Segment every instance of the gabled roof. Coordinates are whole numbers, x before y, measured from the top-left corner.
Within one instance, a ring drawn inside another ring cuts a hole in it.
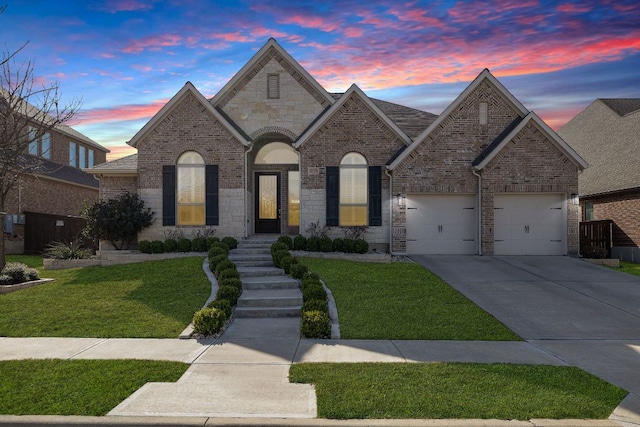
[[[138,172],[138,154],[137,153],[122,158],[96,165],[93,168],[83,169],[86,173],[94,175],[124,175],[135,176]]]
[[[233,91],[239,90],[238,85],[254,68],[273,49],[320,95],[328,104],[332,104],[334,101],[333,97],[284,49],[277,42],[274,38],[270,38],[266,44],[244,65],[210,101],[213,106],[219,106],[229,95],[233,95]]]
[[[611,109],[621,116],[625,116],[640,110],[640,99],[636,98],[623,98],[605,99],[601,98],[600,100]]]
[[[388,126],[403,140],[406,145],[410,144],[411,140],[408,135],[401,130],[359,87],[353,83],[350,88],[329,108],[323,112],[315,122],[302,133],[293,146],[297,149],[302,145],[321,127],[331,118],[336,111],[340,109],[343,104],[354,94],[363,100],[366,105]]]
[[[192,94],[206,109],[209,112],[235,137],[245,146],[249,144],[246,138],[237,131],[209,102],[194,86],[189,80],[178,93],[172,97],[170,101],[161,108],[160,111],[153,116],[150,121],[145,124],[141,130],[137,132],[131,140],[127,142],[131,147],[136,147],[138,142],[142,139],[161,121],[163,117],[177,105],[187,93]]]
[[[475,170],[482,170],[508,143],[520,133],[525,126],[532,122],[536,124],[540,130],[544,132],[549,140],[561,151],[581,169],[586,169],[588,165],[585,160],[581,157],[540,118],[535,112],[530,112],[521,120],[514,126],[510,126],[511,131],[505,134],[501,140],[497,139],[484,150],[482,154],[472,163]]]
[[[484,69],[450,105],[421,133],[407,149],[402,152],[388,165],[388,169],[392,170],[399,166],[434,130],[457,108],[458,108],[467,97],[485,80],[490,81],[514,107],[519,113],[523,117],[529,112],[501,83],[492,75],[488,69]]]

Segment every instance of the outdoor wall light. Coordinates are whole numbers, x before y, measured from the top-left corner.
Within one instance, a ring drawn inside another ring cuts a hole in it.
[[[406,196],[401,193],[398,193],[396,197],[397,197],[397,202],[400,207],[404,206],[405,202],[405,200]]]
[[[571,201],[573,205],[579,205],[579,198],[578,194],[572,193],[571,196]]]

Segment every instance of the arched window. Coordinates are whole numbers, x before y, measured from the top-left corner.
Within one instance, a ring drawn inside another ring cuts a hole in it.
[[[352,152],[346,154],[343,158],[340,164],[339,226],[355,226],[368,225],[368,169],[366,159],[359,153]]]
[[[256,155],[255,162],[257,164],[298,164],[298,153],[292,146],[283,142],[272,142],[261,148]]]
[[[176,188],[177,196],[177,225],[205,225],[205,163],[201,155],[195,152],[185,152],[179,158],[177,164],[177,184]]]

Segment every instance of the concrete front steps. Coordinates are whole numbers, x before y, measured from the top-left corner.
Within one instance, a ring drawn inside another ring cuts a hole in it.
[[[238,248],[231,251],[229,259],[236,264],[243,286],[243,292],[238,301],[235,311],[235,316],[239,318],[265,318],[300,317],[300,311],[302,304],[302,294],[300,290],[298,281],[286,275],[283,270],[273,266],[270,249],[275,240],[262,240],[251,239],[238,242]]]

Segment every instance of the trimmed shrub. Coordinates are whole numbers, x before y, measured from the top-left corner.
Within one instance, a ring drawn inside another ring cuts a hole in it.
[[[354,252],[359,254],[363,254],[367,253],[369,248],[369,244],[363,239],[358,239],[354,240],[353,250]]]
[[[221,240],[217,237],[214,236],[206,238],[206,242],[207,250],[211,249],[210,248],[215,242],[219,242]]]
[[[298,263],[291,266],[290,271],[291,276],[297,279],[301,280],[308,271],[308,267],[307,266],[303,264]]]
[[[318,273],[310,271],[308,271],[304,276],[303,278],[305,279],[309,278],[317,280],[319,284],[320,278],[320,277]]]
[[[9,276],[4,274],[0,274],[0,285],[10,285],[14,284],[13,279]]]
[[[215,266],[214,270],[213,270],[216,276],[217,277],[218,277],[221,271],[230,269],[231,270],[237,271],[237,268],[234,263],[227,259],[223,261],[222,261]]]
[[[218,252],[222,251],[222,252],[227,255],[231,252],[230,251],[229,247],[225,244],[221,242],[215,242],[210,246],[208,254],[209,253],[210,254],[214,252]]]
[[[221,239],[221,242],[225,244],[230,248],[228,249],[236,249],[238,244],[238,242],[235,238],[227,236]]]
[[[283,257],[280,262],[281,262],[281,266],[284,270],[285,274],[290,274],[291,270],[291,266],[297,264],[298,260],[295,258],[291,256],[286,256],[288,257]]]
[[[138,242],[138,248],[141,253],[149,254],[152,253],[151,248],[151,242],[147,240],[142,240]]]
[[[328,302],[324,300],[315,299],[311,299],[304,302],[301,310],[302,312],[315,311],[320,311],[328,313]]]
[[[37,270],[29,267],[25,264],[16,262],[17,263],[6,263],[4,269],[0,272],[2,276],[6,276],[1,280],[4,282],[10,281],[10,283],[2,283],[5,284],[16,284],[39,279],[39,274]],[[6,279],[7,276],[10,279]]]
[[[330,237],[324,236],[326,237],[321,237],[319,243],[319,250],[323,252],[332,252],[333,250],[333,241]]]
[[[223,300],[215,300],[208,304],[209,309],[210,308],[216,308],[222,311],[227,319],[231,317],[232,312],[233,308],[229,301],[225,299],[221,299]]]
[[[216,255],[213,257],[209,258],[209,267],[211,271],[215,273],[215,269],[221,262],[228,261],[228,258],[226,254],[218,254],[220,255]]]
[[[212,335],[218,333],[222,328],[227,318],[223,310],[216,308],[203,308],[195,313],[193,317],[193,325],[195,333],[205,335]]]
[[[307,246],[307,240],[304,236],[300,235],[296,236],[293,241],[293,246],[294,250],[299,250],[303,251],[306,250]]]
[[[303,290],[303,291],[307,288],[311,286],[318,286],[322,287],[322,285],[320,281],[320,279],[312,277],[304,277],[302,281],[301,286]]]
[[[275,242],[277,243],[272,244],[270,248],[270,252],[272,256],[277,252],[280,251],[284,250],[288,252],[288,248],[286,244],[279,242]]]
[[[236,287],[232,286],[220,286],[216,293],[216,300],[228,300],[231,305],[235,306],[239,297],[240,297],[242,291]]]
[[[235,277],[224,277],[226,278],[221,278],[219,281],[219,285],[220,287],[227,286],[232,286],[242,290],[242,283],[240,279]],[[233,270],[224,270],[224,271],[220,273],[226,273],[231,271]]]
[[[312,300],[312,299],[327,300],[328,298],[327,294],[322,285],[310,285],[303,288],[303,301]]]
[[[314,252],[320,251],[320,237],[316,236],[311,236],[307,241],[306,250],[309,251],[316,251]]]
[[[178,248],[178,244],[176,240],[172,238],[168,238],[164,240],[165,252],[176,252]]]
[[[344,239],[342,238],[335,238],[333,241],[333,251],[336,252],[344,252]]]
[[[180,238],[177,242],[177,251],[180,252],[190,252],[191,250],[191,242],[192,241],[187,238]]]
[[[272,254],[272,257],[274,265],[279,268],[283,268],[281,264],[282,259],[286,257],[292,257],[287,249],[281,249],[283,250],[279,250]]]
[[[165,249],[164,244],[162,241],[158,240],[155,240],[150,243],[151,248],[151,252],[155,254],[156,253],[164,253]]]
[[[207,251],[206,240],[205,238],[199,237],[195,237],[191,242],[191,249],[196,252],[205,252]]]
[[[226,279],[240,279],[240,275],[236,269],[227,269],[220,271],[220,272],[218,276],[218,281],[223,281]]]
[[[228,254],[226,250],[220,247],[219,247],[214,246],[209,249],[207,257],[211,259],[216,256],[221,255],[228,256]]]
[[[355,244],[353,239],[351,239],[345,238],[343,241],[343,252],[348,253],[353,253]]]
[[[305,338],[330,338],[331,334],[331,323],[328,314],[321,311],[315,310],[302,313],[301,332]]]
[[[283,235],[278,237],[277,242],[286,244],[288,249],[290,250],[293,249],[293,242],[290,236]]]

